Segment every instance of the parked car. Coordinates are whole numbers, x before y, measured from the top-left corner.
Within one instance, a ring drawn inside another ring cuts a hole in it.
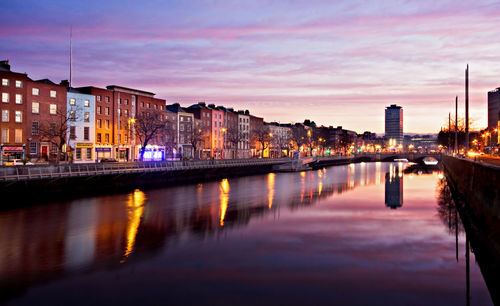
[[[116,162],[118,162],[116,159],[112,158],[104,158],[100,160],[101,163]]]
[[[24,164],[22,159],[13,159],[9,161],[7,161],[3,164],[6,166],[16,166],[29,165],[33,165],[33,163],[29,161],[28,161],[25,163]]]

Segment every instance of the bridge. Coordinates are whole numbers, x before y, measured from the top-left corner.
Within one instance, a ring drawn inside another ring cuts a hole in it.
[[[441,161],[442,157],[442,154],[438,152],[423,153],[411,152],[382,152],[380,153],[366,153],[356,154],[353,159],[353,162],[375,162],[379,161],[384,162],[390,162],[396,159],[407,159],[409,162],[422,163],[424,158],[429,157],[435,158],[436,160]]]

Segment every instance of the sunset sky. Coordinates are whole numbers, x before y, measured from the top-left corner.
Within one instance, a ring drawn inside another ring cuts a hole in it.
[[[298,122],[308,118],[319,124],[339,126],[361,132],[367,130],[384,133],[384,108],[394,103],[404,107],[405,132],[437,132],[447,120],[449,110],[454,112],[454,98],[458,95],[462,114],[464,98],[464,68],[470,64],[471,114],[475,128],[484,128],[486,124],[488,91],[500,86],[500,3],[492,1],[337,1],[318,0],[298,1],[122,1],[54,1],[24,0],[0,2],[0,59],[9,59],[13,71],[26,72],[34,79],[48,78],[56,82],[69,77],[69,31],[73,26],[73,83],[74,87],[91,85],[101,87],[112,84],[152,91],[169,103],[179,102],[185,107],[200,101],[244,109],[269,121]]]

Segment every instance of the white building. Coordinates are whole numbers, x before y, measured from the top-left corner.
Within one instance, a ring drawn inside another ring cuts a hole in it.
[[[249,158],[250,156],[250,116],[245,114],[241,111],[238,111],[238,129],[241,135],[241,139],[238,145],[238,158]]]
[[[69,88],[67,94],[68,127],[67,142],[67,146],[72,154],[73,163],[85,163],[94,162],[95,158],[94,146],[95,138],[95,95],[84,94],[73,88]]]

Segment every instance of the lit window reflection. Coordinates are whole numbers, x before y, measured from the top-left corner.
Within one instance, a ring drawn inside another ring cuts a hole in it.
[[[223,179],[220,184],[220,226],[224,226],[224,220],[227,209],[229,197],[229,193],[230,187],[227,179]]]
[[[126,258],[132,253],[137,233],[141,220],[144,210],[144,203],[146,198],[145,193],[137,189],[133,193],[129,194],[127,202],[127,214],[128,218],[127,227],[127,240],[125,252],[124,257],[121,262],[125,262]]]
[[[271,209],[272,207],[274,195],[275,176],[275,173],[269,173],[268,176],[268,208]]]

